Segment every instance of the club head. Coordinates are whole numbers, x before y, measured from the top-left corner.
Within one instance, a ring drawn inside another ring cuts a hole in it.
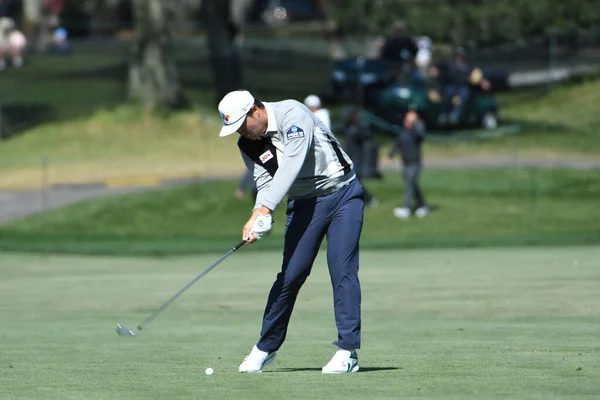
[[[116,331],[119,336],[135,336],[137,332],[137,329],[136,332],[135,332],[125,327],[120,324],[117,324]]]

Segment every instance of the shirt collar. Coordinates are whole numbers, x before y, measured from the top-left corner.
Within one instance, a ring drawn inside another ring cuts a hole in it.
[[[275,113],[271,104],[266,102],[263,102],[268,118],[268,124],[267,129],[264,135],[269,137],[271,136],[278,131],[277,122],[276,118],[275,117]]]

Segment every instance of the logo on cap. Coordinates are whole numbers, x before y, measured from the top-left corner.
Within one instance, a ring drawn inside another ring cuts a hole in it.
[[[230,117],[230,116],[223,113],[221,113],[221,115],[224,121],[227,122],[229,121]]]

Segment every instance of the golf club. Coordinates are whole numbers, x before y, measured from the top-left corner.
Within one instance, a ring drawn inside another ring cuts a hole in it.
[[[135,336],[166,308],[176,299],[197,281],[205,275],[231,254],[246,244],[246,241],[242,240],[216,261],[193,279],[174,295],[164,303],[155,311],[132,330],[117,323],[116,331],[119,336]]]

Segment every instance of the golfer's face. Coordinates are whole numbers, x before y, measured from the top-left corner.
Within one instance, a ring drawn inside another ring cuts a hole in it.
[[[251,140],[257,140],[265,133],[266,127],[262,121],[261,115],[261,110],[255,107],[252,112],[248,114],[242,126],[238,129],[238,133],[244,137]]]

